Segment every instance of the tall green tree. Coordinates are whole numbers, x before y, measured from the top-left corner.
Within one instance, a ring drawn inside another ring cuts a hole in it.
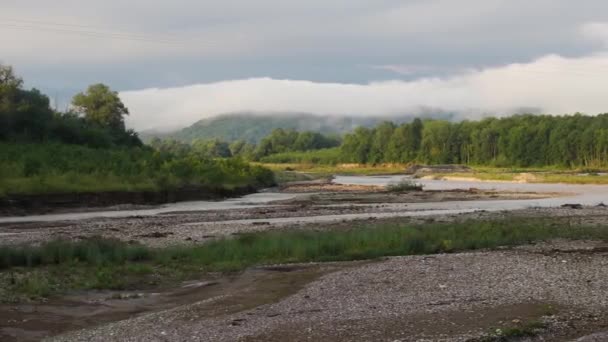
[[[86,120],[90,122],[101,126],[110,127],[111,129],[125,131],[124,117],[130,113],[121,100],[117,92],[113,91],[107,86],[103,84],[90,85],[84,93],[77,94],[72,100],[72,104],[77,111],[83,114]]]
[[[385,156],[386,151],[392,136],[395,129],[395,125],[391,122],[384,122],[376,126],[373,134],[372,143],[370,147],[369,156],[369,162],[374,164],[379,163],[386,161],[390,161]]]

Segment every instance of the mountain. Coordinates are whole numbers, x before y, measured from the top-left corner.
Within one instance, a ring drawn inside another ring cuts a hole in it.
[[[170,133],[163,133],[151,131],[143,132],[140,135],[144,141],[148,141],[155,137],[164,138],[170,138],[186,142],[190,142],[196,139],[211,139],[215,138],[226,141],[244,140],[253,143],[258,142],[277,128],[292,129],[299,131],[313,131],[325,134],[342,134],[351,131],[358,126],[372,127],[385,120],[389,120],[397,123],[411,121],[414,116],[408,115],[377,117],[345,116],[320,116],[315,114],[290,112],[276,113],[239,112],[221,115],[216,117],[203,119],[186,128]]]

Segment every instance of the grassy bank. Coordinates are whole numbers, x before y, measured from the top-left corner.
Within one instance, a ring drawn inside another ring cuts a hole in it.
[[[536,183],[554,183],[577,184],[608,184],[608,175],[603,174],[605,170],[568,169],[558,168],[501,168],[479,167],[473,167],[473,173],[448,173],[436,174],[430,175],[438,178],[447,177],[470,178],[487,181],[506,181]]]
[[[82,146],[55,143],[35,144],[0,143],[0,197],[9,195],[125,191],[154,191],[167,190],[193,186],[210,186],[230,188],[246,186],[268,186],[274,183],[273,175],[269,170],[234,159],[210,159],[194,155],[180,156],[160,153],[144,147],[101,149]]]
[[[608,240],[608,230],[601,227],[581,227],[550,219],[513,219],[501,221],[487,222],[473,221],[458,223],[413,226],[409,225],[361,225],[348,230],[307,231],[284,231],[253,233],[196,246],[180,246],[158,249],[100,238],[77,242],[55,241],[40,246],[0,248],[0,300],[5,301],[42,297],[77,289],[140,289],[147,286],[156,286],[199,276],[205,272],[220,271],[235,271],[257,265],[283,263],[361,260],[388,256],[445,253],[519,245],[556,238],[573,239],[593,239]]]
[[[259,163],[257,164],[277,172],[289,171],[292,172],[299,172],[313,174],[318,176],[343,175],[377,175],[400,174],[408,167],[404,164],[384,164],[378,165],[356,164],[346,164],[326,165],[307,163]]]
[[[604,174],[608,170],[570,169],[555,167],[531,168],[503,168],[480,166],[472,166],[472,173],[434,173],[427,176],[438,178],[447,177],[467,178],[488,181],[501,181],[539,183],[593,184],[608,184],[608,175]],[[379,175],[402,174],[407,168],[408,164],[380,164],[376,165],[362,164],[344,164],[328,165],[309,163],[260,163],[259,165],[269,168],[279,175],[285,172],[299,172],[321,177],[337,174],[342,175]],[[289,179],[289,175],[284,178]]]

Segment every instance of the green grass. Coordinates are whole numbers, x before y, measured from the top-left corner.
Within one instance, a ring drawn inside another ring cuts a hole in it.
[[[277,184],[283,184],[292,182],[310,181],[326,177],[324,175],[307,173],[292,171],[282,171],[274,171],[275,176],[275,180]]]
[[[153,286],[197,276],[206,272],[221,271],[236,271],[257,265],[283,263],[341,261],[372,259],[389,256],[443,253],[494,248],[501,246],[512,246],[557,238],[572,239],[593,239],[608,240],[608,230],[603,227],[581,227],[550,219],[512,219],[492,222],[471,221],[458,223],[411,226],[395,224],[358,226],[345,230],[336,229],[323,231],[301,230],[252,233],[219,240],[196,246],[177,246],[158,249],[135,244],[99,238],[76,242],[54,241],[38,246],[0,247],[0,299],[31,297],[35,298],[77,289],[119,289],[146,286]]]
[[[472,178],[487,181],[517,181],[524,180],[531,183],[554,183],[577,184],[608,184],[608,175],[597,175],[597,172],[602,172],[602,170],[567,169],[556,167],[532,168],[501,168],[483,167],[475,166],[472,173],[453,173],[431,174],[430,176],[439,178],[446,177]],[[589,173],[589,175],[581,175],[581,173]]]
[[[258,164],[274,171],[283,171],[287,170],[319,175],[319,176],[344,175],[376,175],[399,174],[403,173],[407,166],[403,164],[382,164],[378,165],[356,164],[346,164],[324,165],[309,163],[258,163]]]
[[[594,184],[608,184],[608,175],[594,175],[594,173],[606,171],[604,170],[568,169],[561,167],[523,168],[503,168],[480,166],[472,166],[473,173],[452,173],[430,174],[429,176],[438,178],[447,177],[472,178],[487,181],[517,181],[521,179],[523,173],[534,175],[532,177],[524,176],[528,182],[537,183]],[[357,164],[343,164],[327,165],[303,162],[301,163],[263,163],[259,164],[278,172],[289,170],[302,172],[324,176],[328,176],[336,174],[345,175],[375,175],[402,174],[408,166],[405,164],[381,164],[377,165]],[[579,173],[591,173],[587,176],[579,175]]]
[[[520,326],[501,328],[494,329],[491,333],[484,337],[478,339],[472,340],[478,342],[501,342],[518,341],[524,338],[528,337],[528,338],[536,336],[544,330],[547,329],[547,324],[540,321],[530,321]]]
[[[149,148],[128,148],[96,149],[83,146],[53,143],[41,144],[0,143],[0,196],[95,192],[128,191],[158,191],[201,186],[233,188],[243,186],[261,187],[274,185],[273,173],[269,170],[235,159],[206,159],[194,154],[179,156],[155,151]]]

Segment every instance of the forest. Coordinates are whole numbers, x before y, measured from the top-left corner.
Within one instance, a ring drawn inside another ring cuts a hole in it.
[[[541,166],[574,167],[600,167],[608,165],[608,114],[593,116],[575,114],[561,116],[539,115],[518,115],[502,118],[487,118],[480,121],[471,121],[453,122],[438,120],[425,120],[415,119],[413,122],[397,126],[390,122],[384,122],[372,129],[359,128],[344,137],[340,150],[340,160],[344,162],[365,163],[419,162],[430,164],[444,164],[451,163],[505,167],[516,166],[520,167]]]
[[[271,171],[259,166],[251,165],[239,159],[218,159],[201,155],[191,151],[179,154],[157,150],[143,144],[135,132],[125,128],[124,117],[130,113],[116,93],[104,84],[91,85],[86,91],[74,96],[70,110],[64,113],[53,110],[48,97],[35,89],[28,90],[23,88],[23,80],[16,75],[11,67],[0,65],[0,195],[121,191],[156,191],[201,186],[208,186],[228,188],[243,187],[262,187],[274,184],[274,177]]]
[[[341,137],[333,135],[328,136],[315,132],[299,132],[288,129],[276,129],[257,144],[238,141],[229,144],[216,139],[210,140],[197,140],[190,145],[173,140],[154,140],[151,145],[159,150],[178,152],[195,151],[200,155],[210,157],[222,157],[237,156],[243,159],[268,163],[299,163],[322,164],[353,163],[373,165],[387,163],[461,164],[484,166],[507,167],[526,167],[595,168],[608,166],[608,114],[593,116],[578,114],[559,116],[526,114],[500,118],[486,118],[482,120],[454,122],[445,120],[417,119],[398,125],[389,121],[383,122],[372,128],[359,127]]]
[[[262,160],[266,157],[284,153],[297,152],[317,151],[323,149],[328,149],[340,146],[341,138],[336,135],[325,135],[318,132],[307,131],[299,132],[295,130],[278,128],[273,130],[270,134],[266,136],[257,144],[250,143],[243,140],[237,140],[231,143],[216,138],[210,139],[197,139],[190,143],[186,143],[173,139],[168,139],[162,140],[158,138],[151,139],[150,146],[157,150],[178,155],[192,154],[208,158],[219,158],[238,157],[245,160],[258,161]]]

